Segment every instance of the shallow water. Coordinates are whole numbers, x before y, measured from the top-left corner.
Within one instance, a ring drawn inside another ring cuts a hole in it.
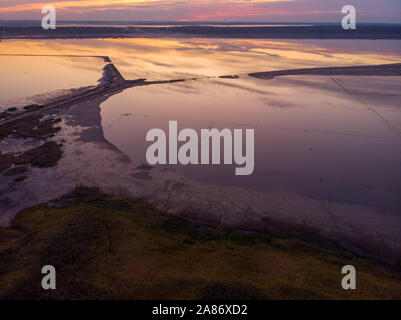
[[[5,40],[0,43],[0,53],[76,55],[101,56],[109,56],[113,62],[126,79],[145,78],[149,80],[166,80],[170,79],[245,74],[256,72],[298,68],[363,65],[374,64],[397,63],[401,61],[401,41],[383,40],[280,40],[224,39],[144,39],[102,39],[68,40]]]
[[[147,131],[153,128],[161,128],[168,132],[168,120],[177,120],[179,129],[193,128],[199,133],[201,128],[255,128],[255,172],[249,176],[235,176],[233,165],[186,166],[178,165],[173,168],[191,177],[203,181],[262,189],[267,188],[286,188],[311,197],[367,204],[396,211],[401,208],[399,197],[401,189],[401,138],[394,129],[400,126],[401,116],[400,94],[401,90],[400,77],[337,77],[333,78],[322,76],[289,76],[276,78],[272,80],[262,80],[246,76],[237,79],[213,79],[195,80],[172,84],[132,88],[110,98],[101,105],[102,124],[105,138],[130,157],[133,162],[145,162],[146,149],[150,144],[145,139]],[[352,96],[339,86],[338,82],[356,94]]]
[[[400,96],[400,77],[324,77],[288,76],[266,81],[245,76],[238,79],[220,79],[216,76],[296,68],[361,65],[401,62],[401,42],[384,40],[302,40],[281,41],[228,39],[93,39],[89,40],[8,40],[0,42],[0,54],[109,56],[126,79],[144,78],[151,80],[202,78],[195,81],[132,88],[110,98],[101,106],[103,128],[106,138],[136,162],[145,161],[145,134],[151,128],[167,128],[168,120],[179,120],[179,128],[256,128],[255,172],[251,177],[234,176],[234,166],[178,167],[179,171],[202,181],[244,186],[251,188],[287,188],[312,197],[370,204],[400,212],[401,169],[400,137],[397,132],[401,129]],[[104,63],[102,58],[71,58],[27,57],[21,64],[0,56],[1,68],[7,71],[0,77],[11,80],[1,87],[1,98],[21,97],[97,83]]]
[[[25,56],[0,55],[1,80],[0,93],[0,110],[8,107],[19,106],[30,103],[38,103],[51,97],[57,95],[57,91],[83,87],[84,86],[97,85],[99,80],[102,76],[105,63],[103,59],[99,58],[79,57],[80,58],[73,57]]]

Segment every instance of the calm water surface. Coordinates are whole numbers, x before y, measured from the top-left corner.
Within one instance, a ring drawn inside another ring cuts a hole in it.
[[[168,120],[178,120],[179,129],[192,128],[200,132],[200,128],[255,128],[255,171],[251,176],[234,176],[234,165],[187,166],[173,166],[176,170],[198,180],[216,183],[242,186],[252,188],[287,188],[311,197],[374,205],[396,211],[401,208],[399,197],[401,190],[401,137],[394,128],[401,130],[401,107],[400,102],[401,82],[399,77],[335,77],[336,82],[331,77],[317,76],[289,76],[276,78],[272,80],[260,80],[245,76],[238,79],[210,79],[189,81],[182,83],[132,88],[110,98],[101,105],[102,124],[106,138],[136,162],[146,161],[146,148],[151,144],[144,141],[147,131],[153,128],[161,128],[168,132]],[[359,94],[352,97],[337,85],[338,81]],[[390,124],[383,122],[379,115],[387,119]],[[373,106],[377,112],[370,111]]]
[[[401,88],[400,77],[321,77],[292,76],[276,78],[272,80],[260,80],[244,75],[251,72],[298,68],[397,63],[401,62],[401,41],[325,40],[282,41],[227,39],[95,39],[91,40],[10,40],[0,42],[0,54],[20,54],[109,56],[126,79],[145,78],[149,80],[186,79],[195,77],[200,79],[180,83],[133,88],[111,97],[101,105],[102,124],[106,138],[136,162],[144,161],[147,144],[144,137],[151,128],[167,128],[168,120],[178,120],[180,128],[255,128],[255,170],[253,175],[246,177],[234,176],[234,166],[179,166],[175,169],[195,179],[221,184],[239,185],[249,188],[285,188],[313,197],[369,204],[401,212],[399,196],[401,189],[401,148],[400,137],[397,133],[401,128],[400,96]],[[71,59],[22,57],[13,59],[0,57],[0,65],[6,72],[2,74],[1,98],[37,94],[54,90],[96,83],[104,63],[102,59],[76,58]],[[243,75],[238,79],[218,79],[218,75]]]
[[[65,90],[92,85],[97,85],[103,73],[102,69],[105,64],[103,59],[83,57],[76,58],[72,57],[24,56],[0,55],[1,78],[0,93],[0,110],[9,107],[24,105],[28,103],[41,102],[40,100],[45,100],[49,95],[53,96],[59,90]],[[45,95],[42,97],[30,98],[38,95]]]

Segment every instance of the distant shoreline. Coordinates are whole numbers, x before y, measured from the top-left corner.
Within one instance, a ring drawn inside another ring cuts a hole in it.
[[[340,25],[335,25],[282,26],[215,26],[193,25],[153,26],[65,26],[58,27],[56,30],[45,30],[38,26],[16,26],[8,25],[0,27],[0,39],[85,39],[108,38],[233,38],[256,39],[354,39],[377,40],[397,40],[401,39],[401,25],[367,24],[358,26],[356,30],[343,30]]]

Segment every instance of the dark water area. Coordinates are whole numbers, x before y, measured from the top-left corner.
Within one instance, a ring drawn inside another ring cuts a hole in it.
[[[0,24],[0,37],[7,38],[29,37],[34,38],[50,38],[54,39],[61,38],[71,39],[78,38],[92,38],[109,37],[113,38],[124,37],[186,37],[267,39],[401,39],[401,24],[358,24],[357,30],[343,30],[340,23],[332,24],[304,23],[259,23],[207,22],[138,22],[74,21],[58,21],[57,30],[42,30],[40,21],[12,21],[2,20]]]

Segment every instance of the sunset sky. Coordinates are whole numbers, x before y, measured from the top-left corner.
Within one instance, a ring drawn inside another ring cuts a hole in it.
[[[341,7],[346,4],[353,4],[357,10],[357,22],[394,22],[401,23],[401,0],[354,0],[350,1],[344,0],[48,0],[1,0],[0,7],[0,19],[8,20],[17,19],[35,20],[42,18],[41,9],[45,4],[53,4],[57,10],[57,19],[62,20],[113,20],[136,21],[226,21],[293,22],[338,22],[341,18]]]

